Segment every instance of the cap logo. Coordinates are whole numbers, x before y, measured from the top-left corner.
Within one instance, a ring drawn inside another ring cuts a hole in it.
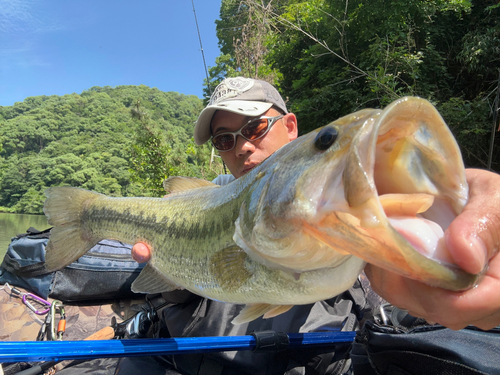
[[[249,90],[253,87],[255,81],[252,79],[241,77],[236,77],[234,78],[227,78],[217,86],[209,101],[209,106],[214,105],[224,100],[235,97]]]

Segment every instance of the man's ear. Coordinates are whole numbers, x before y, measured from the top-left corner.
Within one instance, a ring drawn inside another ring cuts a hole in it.
[[[289,140],[291,141],[295,140],[298,136],[298,128],[296,116],[292,113],[288,113],[283,119],[283,123],[284,123],[288,133]]]

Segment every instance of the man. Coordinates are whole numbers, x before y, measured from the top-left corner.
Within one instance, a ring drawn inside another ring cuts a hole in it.
[[[449,249],[456,262],[468,272],[478,273],[490,258],[490,269],[478,287],[462,293],[451,292],[435,288],[410,280],[373,266],[367,266],[366,271],[374,288],[382,297],[417,316],[457,329],[471,323],[486,330],[500,324],[500,298],[497,291],[500,286],[500,258],[496,255],[500,246],[500,176],[488,172],[476,170],[467,170],[467,177],[470,187],[470,200],[465,210],[452,224],[446,232],[446,241]],[[224,184],[242,176],[279,148],[297,137],[297,120],[293,114],[288,113],[281,97],[273,87],[264,82],[237,77],[224,80],[216,89],[209,104],[201,113],[195,128],[195,143],[202,144],[211,139],[233,176],[219,176],[215,182]],[[259,320],[256,326],[251,324],[238,328],[229,323],[239,309],[233,305],[219,306],[218,302],[205,301],[209,306],[204,308],[203,314],[192,318],[195,309],[202,309],[201,304],[187,308],[183,299],[179,299],[177,307],[165,309],[164,317],[168,327],[174,326],[170,333],[174,336],[236,335],[266,326],[265,322]],[[342,320],[347,321],[366,305],[364,298],[355,287],[339,298],[326,304],[319,302],[302,310],[302,318],[309,317],[318,306],[322,312],[315,319]],[[288,313],[269,320],[267,326],[283,328],[278,330],[291,332],[295,329],[305,330],[309,328],[292,324],[298,310],[305,308],[297,306]],[[134,258],[139,262],[148,260],[150,251],[145,244],[135,244],[133,251]],[[234,358],[220,357],[216,359],[228,371],[232,364],[245,365],[245,361],[236,360],[247,355],[239,353]],[[210,309],[224,313],[217,331],[211,330]],[[324,359],[318,362],[331,369],[339,353],[333,353],[329,361]],[[259,124],[255,120],[261,117],[269,117],[263,129],[249,126]],[[260,369],[252,368],[251,371],[269,371],[268,360]],[[279,362],[288,368],[292,366],[288,358]],[[177,325],[179,317],[186,317],[182,324]],[[335,312],[329,315],[325,312],[331,308]],[[316,353],[306,360],[313,361]],[[304,367],[297,366],[297,371],[303,371]],[[290,318],[287,325],[280,324]],[[195,331],[189,329],[194,323]],[[252,361],[251,355],[245,359]]]
[[[224,80],[215,90],[209,104],[199,116],[194,133],[195,142],[200,145],[212,139],[213,146],[220,151],[221,157],[233,175],[220,175],[214,182],[223,185],[247,173],[282,146],[297,138],[298,133],[296,116],[287,111],[286,105],[276,89],[267,82],[239,77]],[[258,319],[247,324],[234,325],[230,322],[240,311],[243,306],[211,301],[194,295],[186,291],[179,291],[163,294],[163,298],[176,304],[163,310],[162,319],[172,337],[246,335],[255,331],[270,330],[281,332],[309,332],[319,330],[356,330],[364,311],[368,309],[364,291],[358,281],[353,288],[332,299],[313,304],[294,307],[288,312],[271,319]],[[170,368],[182,373],[253,374],[304,374],[307,370],[316,373],[342,374],[348,372],[350,364],[347,358],[347,345],[322,349],[292,351],[270,354],[244,351],[184,356],[180,355],[166,359],[171,363]],[[149,258],[149,250],[145,244],[135,244],[133,253],[136,260],[143,261]],[[157,358],[152,360],[146,359],[135,368],[146,368],[157,371],[151,361],[162,361]]]

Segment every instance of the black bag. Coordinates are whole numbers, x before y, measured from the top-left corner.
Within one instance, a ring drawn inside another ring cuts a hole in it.
[[[118,241],[110,240],[104,240],[100,242],[82,257],[63,269],[50,273],[46,273],[44,268],[45,250],[50,234],[50,229],[41,232],[31,227],[26,234],[18,235],[12,239],[0,268],[0,284],[8,283],[12,285],[24,288],[43,298],[51,297],[66,302],[104,300],[122,298],[133,298],[141,295],[132,292],[130,286],[142,269],[145,264],[139,264],[132,259],[131,252],[132,246]]]
[[[487,331],[483,331],[471,326],[456,332],[439,325],[419,325],[409,328],[400,325],[396,326],[380,324],[372,321],[367,321],[362,330],[358,332],[351,352],[354,374],[373,375],[488,375],[500,374],[500,328]]]

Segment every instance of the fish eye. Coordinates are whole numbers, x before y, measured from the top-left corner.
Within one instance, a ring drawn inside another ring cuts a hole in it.
[[[322,151],[327,149],[334,144],[337,138],[338,134],[338,132],[336,128],[332,126],[327,126],[324,128],[318,133],[314,142],[316,149]]]

